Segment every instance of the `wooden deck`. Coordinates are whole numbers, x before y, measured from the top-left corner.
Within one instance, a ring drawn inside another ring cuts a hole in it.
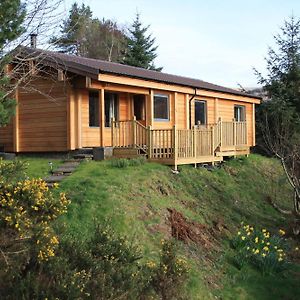
[[[177,129],[175,125],[172,129],[153,129],[150,127],[145,127],[134,119],[129,121],[112,121],[112,145],[114,148],[114,155],[118,157],[126,157],[131,158],[140,155],[145,155],[149,160],[177,167],[177,165],[204,163],[212,163],[223,160],[223,157],[249,154],[249,149],[247,141],[247,126],[246,122],[223,122],[220,118],[217,124],[203,125],[196,126],[192,129]]]

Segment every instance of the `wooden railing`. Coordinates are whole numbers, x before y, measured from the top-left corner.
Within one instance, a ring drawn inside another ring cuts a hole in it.
[[[247,145],[247,127],[246,122],[224,122],[220,120],[214,125],[196,126],[192,129],[178,129],[174,126],[172,129],[151,129],[151,127],[145,127],[134,119],[129,121],[112,121],[112,147],[138,148],[143,149],[150,159],[171,160],[197,159],[204,157],[214,156],[217,149],[233,149],[237,146]]]
[[[118,121],[112,120],[111,124],[112,128],[112,146],[119,148],[135,148],[146,149],[148,140],[148,132],[147,128],[138,122],[134,118],[133,120],[125,121]]]

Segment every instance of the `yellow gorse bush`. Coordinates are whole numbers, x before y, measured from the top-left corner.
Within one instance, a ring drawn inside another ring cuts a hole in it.
[[[64,193],[60,193],[58,197],[54,197],[52,192],[49,189],[45,181],[41,179],[32,179],[18,182],[14,184],[7,184],[0,181],[0,223],[1,229],[8,233],[5,239],[8,244],[12,243],[11,238],[22,240],[30,243],[31,247],[26,246],[25,249],[31,249],[35,254],[39,261],[47,260],[51,257],[55,255],[55,249],[59,243],[58,238],[54,233],[50,225],[52,221],[62,214],[66,213],[67,207],[70,202],[66,197]]]

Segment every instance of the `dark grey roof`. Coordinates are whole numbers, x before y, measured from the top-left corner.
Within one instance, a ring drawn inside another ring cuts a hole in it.
[[[125,65],[101,60],[88,58],[56,52],[30,48],[26,47],[22,47],[22,51],[29,55],[36,57],[41,61],[53,65],[58,65],[71,72],[77,74],[89,76],[93,78],[98,78],[98,75],[102,73],[107,73],[154,81],[172,84],[207,90],[227,93],[261,99],[261,97],[255,96],[242,92],[196,79],[169,74]]]

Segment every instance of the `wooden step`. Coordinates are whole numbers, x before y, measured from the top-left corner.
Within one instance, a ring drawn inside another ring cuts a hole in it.
[[[137,148],[114,148],[113,153],[113,157],[120,158],[136,158],[138,157],[145,156],[145,153],[139,149]]]

